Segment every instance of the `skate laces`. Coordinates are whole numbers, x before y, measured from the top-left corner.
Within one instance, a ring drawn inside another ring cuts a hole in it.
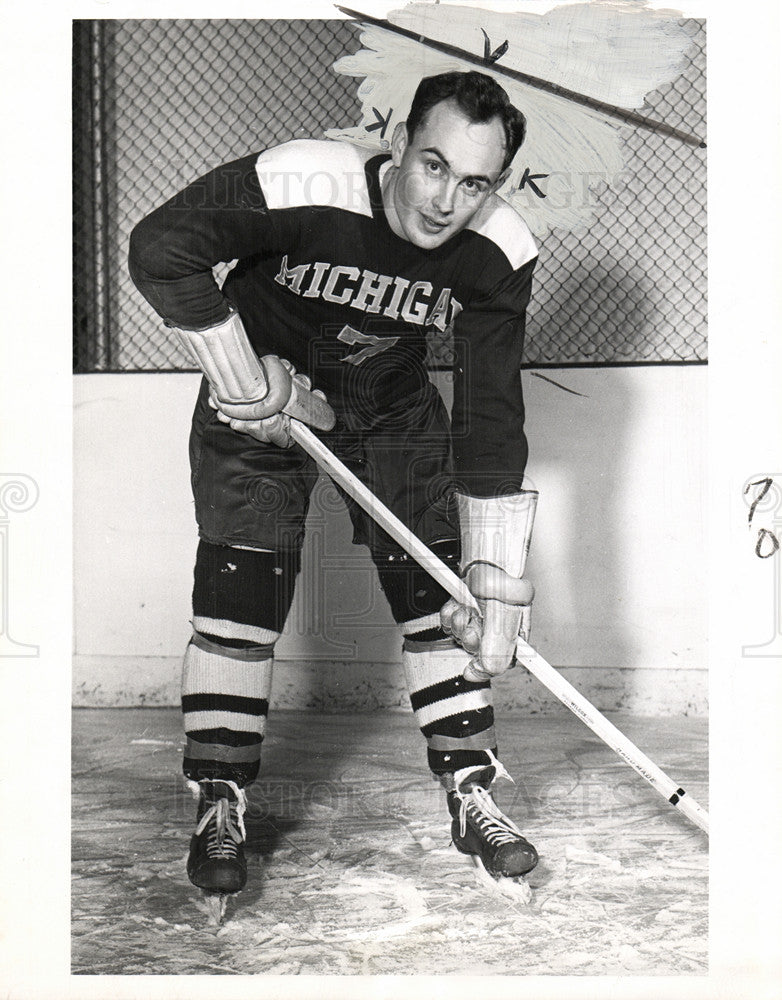
[[[460,838],[466,835],[468,814],[478,826],[482,835],[491,843],[496,844],[515,842],[524,836],[516,825],[500,810],[489,791],[479,785],[474,785],[468,793],[456,792],[461,803],[459,816]]]
[[[207,854],[211,857],[219,856],[229,858],[236,858],[238,853],[237,848],[245,840],[246,834],[243,818],[246,806],[245,792],[232,782],[223,782],[230,786],[236,797],[236,801],[232,802],[226,797],[218,797],[206,810],[196,826],[195,835],[200,837],[208,828],[207,843]]]
[[[470,778],[474,779],[488,767],[493,769],[491,784],[499,778],[505,778],[513,782],[512,777],[491,750],[485,750],[489,760],[489,765],[464,768],[454,774],[455,793],[460,802],[459,822],[460,828],[460,837],[464,837],[466,833],[468,814],[477,825],[482,835],[493,844],[514,842],[523,837],[522,831],[500,810],[488,789],[477,783],[469,784]],[[460,790],[465,784],[470,788],[466,793]]]

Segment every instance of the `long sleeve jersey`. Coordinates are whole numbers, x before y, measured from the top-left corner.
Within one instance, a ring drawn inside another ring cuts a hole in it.
[[[526,224],[506,202],[492,194],[466,228],[436,249],[421,249],[392,232],[383,209],[381,184],[391,159],[336,141],[298,140],[222,165],[191,184],[136,225],[131,235],[129,270],[139,290],[168,325],[193,330],[217,325],[235,307],[258,356],[273,353],[290,360],[353,426],[372,430],[394,425],[428,380],[425,363],[427,333],[453,334],[454,399],[452,417],[452,440],[456,480],[473,495],[486,496],[521,485],[527,454],[520,372],[525,320],[537,250]],[[221,290],[213,277],[214,265],[236,260]]]

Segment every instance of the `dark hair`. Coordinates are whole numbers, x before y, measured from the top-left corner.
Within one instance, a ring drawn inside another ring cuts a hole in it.
[[[485,123],[496,117],[500,119],[505,135],[505,154],[502,170],[510,164],[525,138],[526,120],[522,112],[512,105],[506,92],[493,78],[475,71],[465,72],[454,71],[425,78],[421,80],[414,96],[406,124],[409,139],[424,122],[427,114],[438,103],[453,98],[470,121],[477,123]]]

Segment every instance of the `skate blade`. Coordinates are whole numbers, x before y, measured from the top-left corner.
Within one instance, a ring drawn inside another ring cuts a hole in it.
[[[228,898],[228,894],[203,891],[203,897],[209,920],[211,926],[219,927],[222,926],[226,911]]]
[[[532,899],[532,889],[522,876],[510,877],[502,876],[494,877],[488,872],[480,858],[472,854],[471,859],[474,866],[478,882],[496,894],[500,894],[511,901],[525,906],[529,905]]]

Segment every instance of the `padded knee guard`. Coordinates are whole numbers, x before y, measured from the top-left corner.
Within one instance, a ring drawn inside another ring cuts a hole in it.
[[[283,628],[293,599],[296,577],[300,567],[300,552],[270,552],[219,545],[201,540],[198,546],[194,576],[193,603],[193,624],[196,631],[223,639],[261,644],[273,641]]]
[[[449,598],[447,592],[409,555],[400,550],[390,555],[373,554],[381,585],[389,602],[393,616],[407,634],[414,632],[417,639],[424,641],[443,639],[447,637],[440,627],[439,611]],[[450,539],[430,544],[430,548],[443,562],[454,570],[458,572],[459,548],[458,540]]]

